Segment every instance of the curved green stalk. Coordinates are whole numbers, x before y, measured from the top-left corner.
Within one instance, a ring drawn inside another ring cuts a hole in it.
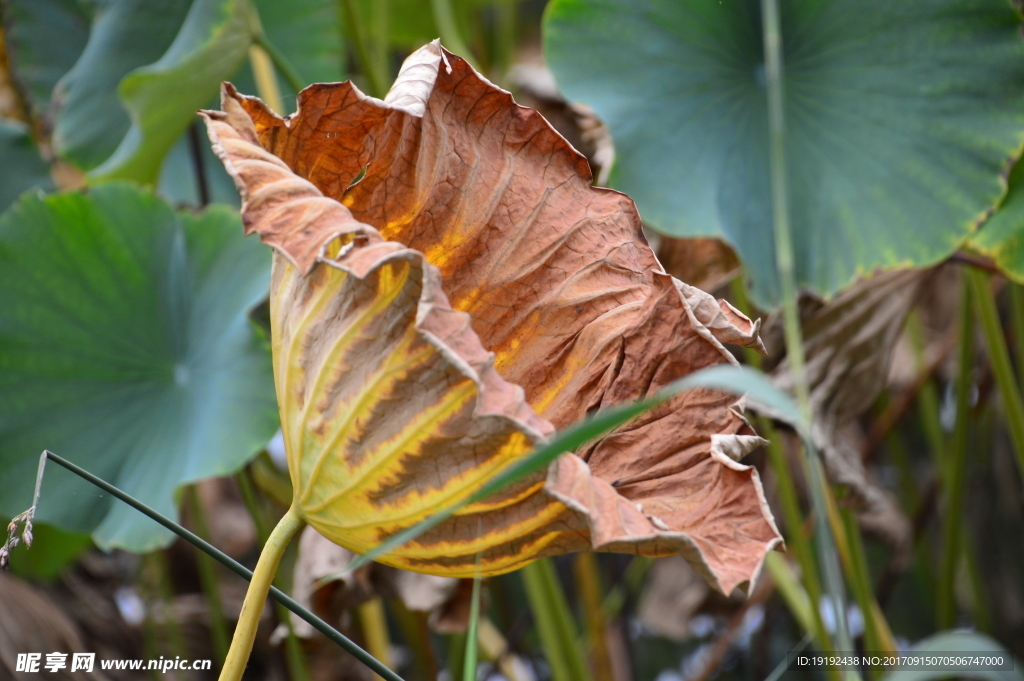
[[[207,603],[214,649],[218,664],[223,664],[229,645],[228,627],[223,612],[216,566],[212,558],[201,551],[197,551],[197,564],[201,584]],[[205,518],[205,514],[196,485],[191,485],[185,493],[190,513],[197,534],[204,539],[209,540],[210,534]]]
[[[1008,285],[1011,316],[1011,329],[1014,340],[1014,358],[1016,362],[1018,384],[1024,386],[1024,286],[1012,281]]]
[[[811,602],[815,604],[810,610],[810,621],[813,626],[805,630],[813,635],[821,650],[827,653],[833,652],[834,648],[817,605],[820,601],[822,591],[818,569],[810,543],[803,533],[803,525],[801,512],[795,486],[786,456],[780,445],[777,433],[767,419],[761,419],[757,427],[769,441],[767,447],[769,461],[776,476],[777,490],[780,499],[788,533],[787,544],[793,551],[800,565],[804,584]],[[830,678],[835,681],[839,679],[838,671],[833,667],[826,670]]]
[[[479,625],[480,597],[481,577],[474,577],[471,599],[470,615],[467,632],[466,648],[463,669],[463,681],[475,681],[477,677],[478,653],[479,641],[478,637]]]
[[[553,564],[549,558],[542,558],[525,566],[521,571],[529,605],[534,617],[553,681],[586,681],[589,677],[578,646],[568,603],[560,584]]]
[[[436,25],[440,33],[443,44],[447,49],[468,61],[471,65],[476,66],[474,57],[468,46],[463,41],[458,29],[453,8],[450,0],[430,0]]]
[[[769,135],[769,161],[776,267],[779,276],[787,355],[799,409],[805,423],[810,424],[813,416],[810,398],[798,305],[793,243],[789,218],[785,136],[784,98],[781,22],[777,0],[761,0],[768,109]],[[843,579],[835,554],[835,538],[829,528],[826,498],[829,492],[823,467],[808,432],[803,460],[816,522],[817,546],[825,587],[836,617],[836,647],[843,651],[853,650],[847,627]],[[855,672],[847,672],[847,678],[860,678]]]
[[[295,633],[293,623],[288,610],[283,604],[275,599],[274,605],[278,620],[285,626],[287,632],[285,641],[286,663],[289,681],[311,681],[299,640]],[[235,479],[247,510],[255,526],[260,551],[270,535],[252,482],[247,469],[243,468],[235,475]]]
[[[964,275],[966,279],[962,288],[960,316],[960,348],[959,365],[956,389],[956,416],[954,430],[944,467],[942,479],[946,501],[943,534],[943,550],[939,573],[936,613],[939,627],[945,630],[953,625],[955,617],[954,582],[960,554],[959,541],[962,528],[962,511],[965,488],[965,476],[967,460],[967,442],[970,413],[971,373],[974,357],[974,331],[972,322],[971,303],[973,288],[969,272],[965,271]]]
[[[219,681],[240,681],[249,658],[255,637],[258,624],[278,566],[288,544],[304,523],[293,509],[289,509],[272,532],[261,553],[251,580]]]
[[[137,510],[198,548],[244,579],[251,580],[253,573],[218,549],[188,530],[107,482],[76,465],[48,451],[44,451],[41,457],[38,478],[41,482],[43,466],[47,460],[51,460]],[[387,681],[404,681],[401,677],[320,618],[276,587],[270,587],[270,596],[308,623]]]
[[[363,21],[355,0],[339,0],[340,9],[348,29],[347,33],[354,47],[359,65],[371,95],[378,98],[383,98],[388,90],[388,85],[384,71],[387,65],[375,61]]]
[[[989,275],[973,267],[967,267],[965,272],[987,345],[990,364],[1002,398],[1005,414],[1017,460],[1019,472],[1024,480],[1024,404],[1017,384],[999,317],[995,299],[989,280]]]
[[[390,651],[391,645],[387,627],[386,615],[382,599],[378,595],[358,606],[357,613],[367,649],[372,655],[386,665],[391,666]],[[381,679],[375,675],[374,679]]]

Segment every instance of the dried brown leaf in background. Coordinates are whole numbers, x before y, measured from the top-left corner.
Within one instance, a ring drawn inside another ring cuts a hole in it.
[[[848,486],[861,524],[885,541],[897,555],[899,564],[906,564],[910,557],[912,530],[908,520],[891,494],[870,481],[860,456],[862,432],[853,421],[866,411],[885,387],[894,347],[910,311],[934,275],[934,269],[888,271],[861,281],[827,303],[811,310],[805,305],[802,316],[807,372],[814,415],[812,435],[823,456],[827,475],[833,483]],[[773,372],[774,382],[783,389],[792,390],[792,381],[788,361],[784,360]]]

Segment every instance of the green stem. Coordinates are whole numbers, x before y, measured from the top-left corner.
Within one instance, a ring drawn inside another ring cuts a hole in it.
[[[360,16],[356,0],[339,0],[341,10],[348,28],[349,37],[355,49],[360,69],[366,80],[371,95],[378,98],[383,98],[386,94],[388,85],[380,76],[380,69],[374,65],[364,24]]]
[[[770,181],[776,264],[781,295],[787,356],[799,407],[806,422],[810,423],[812,417],[798,305],[794,254],[789,216],[786,159],[782,52],[780,20],[777,0],[762,0],[765,70],[768,101]]]
[[[577,636],[570,618],[570,611],[568,603],[557,577],[554,566],[550,559],[544,558],[529,564],[521,570],[529,604],[534,617],[551,673],[553,681],[585,681],[589,678],[577,644]]]
[[[806,591],[814,606],[811,610],[813,628],[806,630],[814,635],[822,652],[830,653],[834,650],[818,607],[822,593],[820,580],[811,545],[803,533],[803,519],[793,478],[785,453],[779,443],[779,436],[767,419],[762,419],[757,427],[769,441],[767,448],[770,462],[776,477],[777,492],[781,503],[787,531],[787,543],[792,549],[800,565]],[[830,668],[830,674],[836,679],[840,678],[836,669]]]
[[[458,29],[453,8],[450,0],[431,0],[433,16],[444,46],[452,52],[463,58],[475,67],[476,63],[472,53],[462,39]]]
[[[478,641],[481,580],[478,576],[473,581],[471,600],[470,613],[466,637],[466,647],[463,671],[463,681],[477,681]]]
[[[1006,342],[998,314],[995,297],[991,289],[988,274],[969,266],[965,271],[971,288],[971,292],[982,327],[988,351],[990,363],[1001,395],[1020,474],[1024,481],[1024,405],[1012,366]]]
[[[150,624],[151,645],[162,655],[186,657],[186,649],[183,633],[180,625],[176,618],[172,604],[174,592],[170,574],[169,561],[165,550],[158,550],[144,556],[145,569],[147,576],[149,594],[152,600],[162,602],[164,618],[159,623],[152,618],[152,602],[147,604],[147,614]],[[161,639],[169,646],[165,649],[161,649],[160,643]]]
[[[284,77],[296,94],[300,92],[307,82],[301,77],[287,58],[280,50],[267,39],[255,3],[249,2],[249,21],[254,43],[263,49],[273,64]]]
[[[253,576],[252,572],[201,538],[112,485],[74,464],[48,451],[44,451],[40,465],[50,460],[82,478],[116,498],[139,511],[209,555],[246,580],[251,580]],[[401,677],[374,658],[349,639],[276,587],[271,587],[270,596],[293,612],[387,681],[404,681]]]
[[[943,432],[939,415],[940,411],[940,400],[934,383],[930,378],[922,385],[917,397],[919,418],[935,462],[942,461],[946,438]],[[919,312],[915,309],[908,316],[906,328],[915,360],[917,371],[922,372],[927,369],[926,344],[923,327]]]
[[[959,540],[961,532],[967,458],[967,441],[971,410],[970,400],[972,383],[971,378],[974,356],[974,334],[971,310],[971,302],[974,286],[970,279],[970,272],[966,270],[960,305],[960,343],[959,366],[956,387],[956,417],[953,435],[942,471],[942,479],[946,500],[943,534],[943,549],[939,572],[936,614],[939,628],[948,629],[953,625],[955,616],[954,585],[956,570],[959,560]]]
[[[385,611],[381,597],[374,597],[360,605],[357,610],[359,620],[368,651],[384,664],[390,666],[390,638],[388,632]]]
[[[859,530],[854,512],[848,508],[840,510],[845,533],[851,547],[851,589],[864,617],[865,627],[865,649],[869,651],[885,651],[874,619],[871,615],[873,608],[873,598],[870,581],[867,575],[867,569],[859,539]],[[878,670],[872,667],[871,672],[873,678],[877,678]]]
[[[303,521],[293,509],[289,509],[270,535],[260,555],[244,600],[243,605],[219,681],[240,681],[249,658],[255,637],[258,624],[278,566],[288,544],[303,525]]]
[[[295,633],[291,618],[288,609],[283,605],[275,600],[274,607],[278,619],[285,627],[287,632],[285,642],[286,662],[288,669],[288,678],[292,681],[309,681],[310,677],[306,664],[300,641]],[[254,486],[245,467],[236,474],[235,478],[245,506],[254,524],[260,549],[264,546],[269,535],[265,518],[259,503]]]
[[[1015,282],[1010,282],[1008,287],[1011,310],[1011,328],[1014,339],[1014,350],[1017,370],[1018,384],[1024,385],[1024,286]]]
[[[821,460],[813,449],[813,444],[808,437],[804,444],[807,451],[804,457],[805,469],[815,520],[815,529],[818,561],[823,573],[826,593],[832,606],[836,624],[835,645],[838,651],[850,651],[854,649],[848,630],[846,618],[846,603],[842,574],[839,562],[839,554],[841,547],[830,527],[830,503],[831,497]],[[846,677],[859,678],[857,672],[847,672]]]
[[[970,541],[969,531],[966,522],[962,525],[961,540],[961,551],[963,556],[965,568],[971,588],[974,608],[973,612],[974,622],[978,630],[992,635],[994,632],[986,595],[986,585],[977,558]]]
[[[447,636],[446,649],[446,665],[449,678],[453,679],[457,678],[458,669],[464,665],[467,641],[467,635],[464,633],[454,633]]]
[[[211,633],[218,664],[223,665],[229,645],[228,629],[223,612],[216,565],[215,561],[205,553],[197,551],[197,566],[209,613]],[[191,517],[198,535],[208,542],[210,535],[196,485],[191,485],[185,493]]]
[[[605,640],[606,623],[601,605],[602,595],[599,567],[596,556],[592,551],[579,552],[574,560],[573,567],[577,587],[578,599],[581,605],[587,632],[592,673],[592,677],[598,681],[614,681],[611,673],[612,667],[611,659]]]
[[[386,665],[391,666],[391,640],[387,632],[387,617],[384,613],[384,603],[378,595],[356,608],[356,612],[359,616],[359,626],[362,630],[362,636],[367,642],[367,648],[373,656]]]
[[[388,50],[389,46],[389,10],[390,0],[374,0],[372,4],[370,27],[371,33],[368,49],[371,59],[369,67],[375,70],[375,77],[378,82],[383,84],[385,90],[388,88],[391,78]]]
[[[264,49],[275,67],[286,80],[290,88],[297,94],[309,83],[298,72],[284,54],[271,42],[267,38],[263,33],[255,37],[256,43]]]
[[[406,643],[412,650],[414,668],[418,677],[427,680],[437,679],[438,667],[431,640],[431,636],[427,621],[427,614],[419,611],[410,611],[399,597],[389,600],[389,609],[400,629]]]
[[[518,0],[497,0],[495,7],[496,14],[494,47],[495,57],[493,67],[493,71],[503,80],[514,61],[516,41]]]
[[[794,253],[789,217],[785,138],[784,97],[781,25],[777,0],[761,0],[762,22],[768,106],[770,183],[772,202],[772,222],[774,230],[776,267],[779,278],[788,363],[799,408],[805,424],[812,424],[812,413],[798,306]],[[835,542],[828,523],[826,496],[828,489],[822,464],[808,432],[803,434],[805,441],[804,465],[816,520],[815,526],[819,558],[827,592],[836,616],[836,648],[845,651],[853,649],[848,633],[842,575],[835,557]],[[847,672],[849,678],[859,678],[855,672]]]
[[[783,554],[776,552],[771,552],[765,558],[764,567],[774,582],[777,589],[782,596],[794,618],[808,636],[812,636],[817,627],[815,620],[814,613],[817,609],[811,603],[811,599],[804,587],[803,588]],[[816,619],[820,620],[820,611]]]
[[[272,59],[262,44],[263,29],[258,12],[254,4],[249,3],[249,17],[250,29],[253,41],[249,48],[249,59],[259,95],[266,105],[279,114],[284,115],[285,111],[273,66]]]

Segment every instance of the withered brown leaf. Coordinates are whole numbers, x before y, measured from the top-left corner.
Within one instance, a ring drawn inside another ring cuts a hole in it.
[[[300,94],[298,112],[285,119],[226,85],[221,112],[205,112],[213,145],[242,192],[245,228],[276,248],[272,313],[279,398],[299,513],[328,537],[358,551],[472,491],[474,466],[521,455],[551,432],[616,403],[637,399],[698,368],[733,360],[723,342],[760,347],[757,326],[729,305],[666,275],[642,235],[635,205],[622,193],[592,187],[588,163],[538,113],[515,105],[510,95],[482,78],[466,62],[433,43],[411,55],[384,101],[366,97],[349,83],[312,85]],[[473,574],[479,550],[485,574],[509,570],[540,556],[589,548],[656,556],[682,552],[711,584],[725,593],[755,577],[766,553],[780,542],[755,469],[737,461],[761,442],[747,425],[736,397],[717,391],[693,389],[590,445],[556,460],[545,478],[528,480],[440,526],[381,560],[406,569],[454,575]],[[355,376],[370,376],[397,347],[381,340],[388,328],[432,358],[448,381],[467,386],[456,426],[438,422],[382,459],[363,443],[391,441],[417,411],[397,408],[396,399],[434,406],[443,381],[416,389],[414,381],[382,391]],[[410,264],[414,286],[390,297],[391,320],[355,346],[344,330],[374,303],[358,303],[361,289],[382,300],[382,273],[396,257]],[[347,477],[368,462],[387,473],[324,520],[304,506],[312,497],[337,498],[330,485],[351,485]],[[339,405],[358,404],[381,431],[332,432]],[[327,491],[310,492],[309,457],[337,467]],[[518,451],[492,455],[476,446],[497,422],[504,447],[519,433]],[[295,418],[305,403],[318,412],[313,421]],[[474,447],[451,449],[471,433],[480,439]]]

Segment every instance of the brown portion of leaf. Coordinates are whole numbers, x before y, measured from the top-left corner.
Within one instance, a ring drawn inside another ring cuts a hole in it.
[[[369,227],[422,253],[440,269],[452,308],[469,314],[473,328],[503,378],[524,388],[528,404],[557,426],[565,426],[610,405],[647,396],[673,380],[702,367],[731,360],[723,341],[759,347],[758,326],[724,303],[665,274],[644,239],[633,201],[618,192],[592,188],[588,163],[534,111],[518,107],[508,94],[479,77],[464,61],[433,44],[411,55],[385,102],[365,97],[349,84],[311,86],[300,94],[298,112],[284,121],[256,100],[225,91],[224,114],[211,113],[211,138],[242,191],[247,228],[282,249],[305,275],[311,270],[324,244],[346,230],[366,235]],[[685,552],[702,574],[725,592],[754,577],[766,552],[781,540],[764,502],[756,471],[735,461],[757,443],[730,394],[695,389],[573,455],[563,457],[550,470],[547,490],[578,514],[551,519],[590,536],[593,548],[656,555]],[[456,557],[410,568],[426,570],[452,568],[465,559]],[[511,520],[525,524],[536,510],[520,505]],[[440,531],[420,538],[424,546],[444,543]],[[320,192],[347,205],[351,217],[319,196]],[[525,546],[542,539],[527,533]]]
[[[713,292],[738,274],[741,266],[734,251],[723,241],[713,238],[675,238],[661,235],[658,241],[657,254],[667,273],[698,288]]]
[[[808,379],[814,415],[812,434],[823,455],[827,475],[832,482],[847,486],[857,507],[860,523],[887,542],[896,554],[896,563],[909,563],[912,546],[911,524],[890,494],[870,480],[860,455],[862,435],[854,420],[867,410],[885,386],[894,347],[910,310],[933,278],[935,270],[899,270],[879,274],[859,282],[829,302],[812,310],[805,305],[802,314]],[[774,382],[784,389],[792,389],[792,379],[787,360],[774,370]]]

